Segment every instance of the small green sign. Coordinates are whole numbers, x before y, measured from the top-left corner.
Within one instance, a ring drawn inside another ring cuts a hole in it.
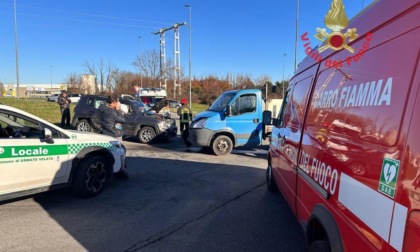
[[[397,180],[399,167],[400,165],[400,161],[398,160],[393,159],[389,158],[384,158],[380,179],[378,190],[384,194],[388,195],[392,198],[394,198],[395,193],[395,189]]]

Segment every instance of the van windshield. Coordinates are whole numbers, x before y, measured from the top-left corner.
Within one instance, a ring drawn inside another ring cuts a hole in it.
[[[208,109],[210,111],[215,111],[220,112],[224,110],[228,104],[236,94],[236,92],[227,92],[229,93],[224,93],[217,98]]]

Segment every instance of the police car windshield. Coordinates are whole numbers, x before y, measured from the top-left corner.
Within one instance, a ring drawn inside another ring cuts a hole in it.
[[[228,104],[236,94],[236,92],[229,92],[223,94],[216,99],[209,108],[208,110],[211,111],[215,111],[220,112],[224,110]]]

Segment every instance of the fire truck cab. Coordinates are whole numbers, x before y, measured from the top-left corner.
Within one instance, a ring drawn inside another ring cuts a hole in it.
[[[420,14],[420,2],[416,0],[380,0],[374,2],[348,24],[348,28],[357,28],[358,37],[347,45],[355,49],[354,54],[348,50],[324,50],[315,61],[310,55],[302,61],[290,83],[278,117],[272,119],[268,113],[264,115],[264,121],[274,121],[268,156],[267,186],[270,191],[280,191],[304,229],[310,248],[315,251],[420,251],[420,76],[419,72],[420,40],[419,18]]]

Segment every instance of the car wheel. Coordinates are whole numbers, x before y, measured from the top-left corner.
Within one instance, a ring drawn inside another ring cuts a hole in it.
[[[92,132],[93,130],[91,126],[87,120],[85,119],[83,119],[79,121],[78,122],[76,125],[76,129],[79,131],[88,132]]]
[[[154,129],[151,127],[147,126],[142,128],[141,129],[138,134],[138,137],[141,143],[148,143],[153,139],[156,137],[156,133]]]
[[[277,185],[275,183],[274,179],[272,175],[272,167],[270,166],[268,166],[266,170],[266,182],[268,191],[273,192],[277,192],[278,190]]]
[[[330,252],[331,250],[329,242],[324,240],[317,240],[313,242],[312,241],[309,251],[312,252]]]
[[[233,147],[233,145],[232,140],[228,137],[224,135],[220,135],[213,141],[212,146],[213,152],[218,156],[225,155],[230,153]]]
[[[77,167],[73,179],[73,187],[74,191],[85,197],[91,197],[95,196],[99,194],[103,191],[108,175],[106,163],[106,159],[100,156],[90,156],[81,161],[81,163]]]

